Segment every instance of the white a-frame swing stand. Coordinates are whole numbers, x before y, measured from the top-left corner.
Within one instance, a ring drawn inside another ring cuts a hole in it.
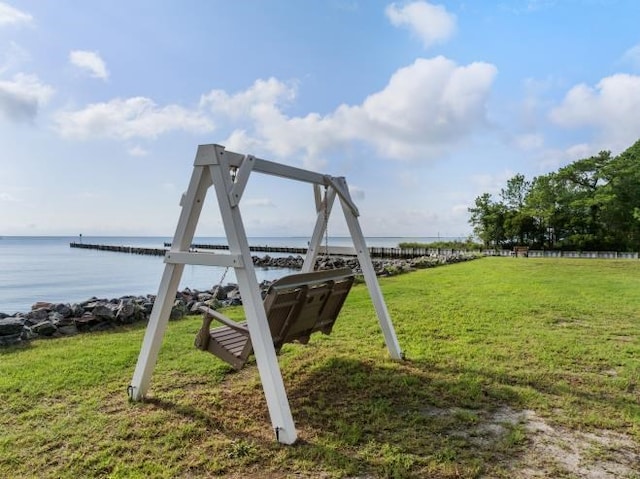
[[[301,273],[313,271],[335,197],[339,197],[357,256],[391,357],[400,360],[403,356],[377,280],[357,217],[359,213],[350,196],[344,177],[334,177],[227,151],[221,145],[199,145],[189,186],[181,201],[182,209],[170,250],[165,255],[166,264],[129,390],[131,400],[142,400],[147,392],[185,264],[227,267],[234,268],[242,300],[249,332],[273,428],[279,443],[294,444],[297,435],[256,277],[248,242],[240,212],[239,204],[251,173],[257,172],[313,184],[314,188],[317,218]],[[214,185],[229,248],[229,254],[191,252],[190,248],[207,191]]]

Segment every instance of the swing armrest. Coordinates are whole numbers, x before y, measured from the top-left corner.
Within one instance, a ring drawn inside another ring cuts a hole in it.
[[[200,329],[196,335],[194,342],[195,347],[201,350],[205,351],[208,349],[210,340],[210,324],[213,318],[213,317],[205,314],[203,318],[203,322]]]
[[[211,323],[211,319],[215,319],[220,322],[229,327],[243,334],[248,335],[249,331],[247,327],[243,325],[239,324],[226,316],[208,307],[204,306],[200,306],[198,309],[205,314],[205,318],[203,324],[203,328],[209,329],[209,324]]]

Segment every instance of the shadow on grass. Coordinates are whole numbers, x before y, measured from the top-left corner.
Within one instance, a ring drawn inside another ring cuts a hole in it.
[[[31,341],[25,341],[23,340],[18,343],[9,345],[4,345],[0,346],[0,356],[7,355],[7,356],[18,352],[27,350],[32,348]]]
[[[157,397],[153,397],[151,398],[145,398],[144,403],[151,405],[156,408],[164,410],[171,413],[180,415],[194,420],[205,427],[210,430],[224,430],[223,423],[214,415],[210,414],[201,408],[187,404],[183,404]]]
[[[509,437],[513,424],[495,425],[494,412],[502,407],[519,408],[522,402],[519,396],[510,388],[485,381],[477,375],[439,370],[431,364],[415,361],[376,363],[364,360],[333,358],[308,373],[302,373],[302,380],[294,382],[288,392],[295,419],[304,432],[308,427],[324,438],[322,442],[332,444],[333,452],[323,459],[329,459],[335,451],[351,451],[349,458],[356,461],[365,460],[365,469],[373,466],[387,475],[403,477],[393,471],[438,471],[442,474],[455,469],[471,476],[506,453],[517,454],[518,450],[509,450]]]
[[[222,384],[195,383],[177,395],[147,400],[153,406],[189,419],[213,434],[204,441],[218,441],[215,449],[222,452],[222,466],[242,474],[257,468],[285,473],[302,472],[343,476],[394,477],[509,477],[524,452],[527,442],[523,410],[531,407],[531,394],[547,397],[567,395],[566,387],[556,383],[553,375],[495,371],[471,366],[447,367],[423,360],[397,362],[378,358],[368,360],[342,356],[324,358],[302,355],[282,368],[292,413],[299,432],[299,441],[294,447],[281,447],[275,441],[256,368],[251,366],[241,372],[227,375]],[[586,390],[569,392],[582,399],[586,409],[596,410],[612,399]],[[237,457],[240,453],[252,456],[239,466]]]
[[[229,442],[246,441],[258,449],[256,462],[265,467],[290,467],[291,471],[321,471],[348,477],[363,474],[372,474],[376,477],[474,477],[483,471],[500,472],[500,460],[516,458],[524,444],[511,437],[516,424],[497,424],[493,412],[504,406],[516,408],[521,404],[519,396],[508,388],[493,384],[485,384],[474,375],[445,373],[426,363],[358,360],[337,357],[320,361],[305,359],[283,370],[293,417],[299,432],[299,442],[293,447],[282,448],[275,442],[257,373],[230,375],[218,391],[220,395],[214,406],[197,398],[203,391],[190,391],[188,399],[173,400],[149,399],[148,403],[189,418],[210,431],[214,429],[220,440]],[[279,457],[280,464],[273,463],[275,455]]]

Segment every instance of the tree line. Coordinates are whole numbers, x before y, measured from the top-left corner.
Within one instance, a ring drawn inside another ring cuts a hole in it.
[[[475,205],[468,209],[474,233],[488,248],[511,248],[517,245],[540,249],[595,251],[640,251],[640,139],[635,144],[619,155],[613,157],[610,151],[601,151],[598,155],[578,160],[553,172],[527,180],[523,174],[517,174],[509,179],[496,198],[486,192],[475,199]]]

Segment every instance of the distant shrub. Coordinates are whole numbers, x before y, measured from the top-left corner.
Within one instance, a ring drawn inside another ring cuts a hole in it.
[[[402,242],[397,246],[402,249],[420,248],[433,249],[451,249],[456,250],[479,251],[483,249],[483,245],[479,243],[475,242],[471,239],[468,239],[464,241],[457,240],[453,241],[441,241],[430,243],[408,242]]]

